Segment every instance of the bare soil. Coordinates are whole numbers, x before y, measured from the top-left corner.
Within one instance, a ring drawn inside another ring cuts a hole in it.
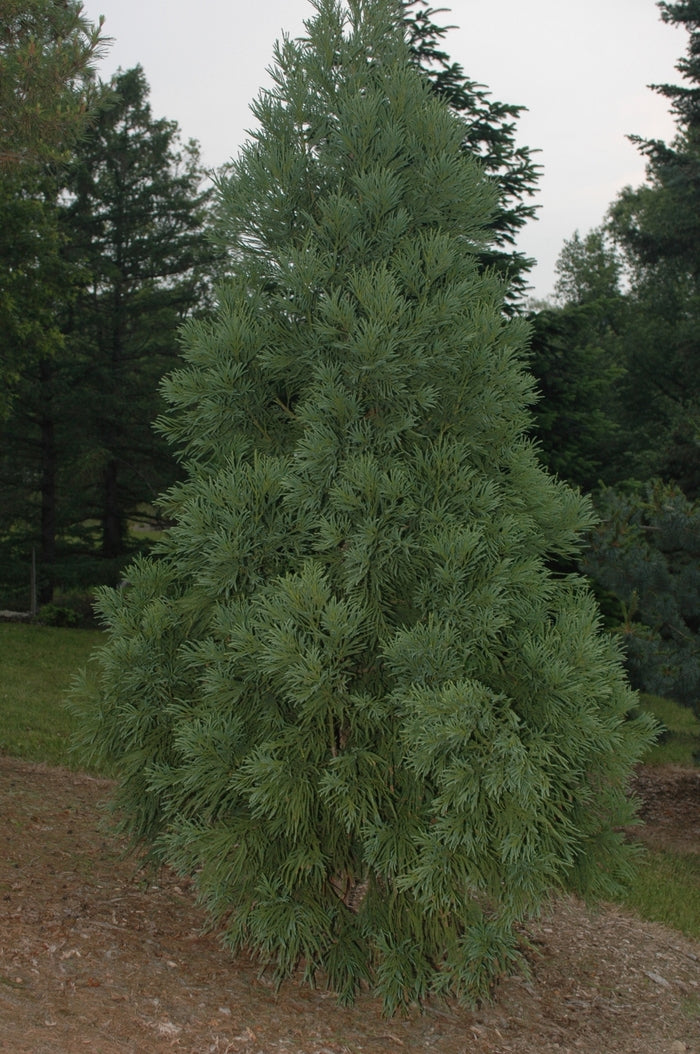
[[[499,985],[492,1005],[475,1012],[440,1005],[388,1020],[382,1018],[378,1001],[363,995],[352,1009],[339,1008],[330,994],[288,982],[277,994],[253,963],[226,955],[214,934],[204,932],[204,916],[195,903],[192,889],[167,871],[154,878],[139,869],[106,828],[102,806],[112,791],[111,782],[1,757],[0,762],[0,1051],[10,1054],[166,1054],[377,1054],[426,1051],[454,1054],[700,1054],[700,943],[662,926],[643,922],[615,905],[590,910],[572,898],[561,899],[528,933],[534,945],[531,979],[508,978]],[[650,769],[639,772],[638,787],[647,824],[642,836],[654,845],[700,851],[700,772]]]

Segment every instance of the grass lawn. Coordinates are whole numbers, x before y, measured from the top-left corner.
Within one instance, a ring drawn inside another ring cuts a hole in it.
[[[60,628],[14,623],[0,623],[0,752],[22,759],[75,768],[81,767],[78,759],[69,754],[68,746],[74,720],[64,705],[65,695],[73,676],[88,660],[91,653],[104,637],[100,631]]]
[[[645,853],[635,870],[635,874],[628,890],[620,898],[620,902],[645,919],[676,928],[691,937],[700,939],[700,852],[680,853],[657,849]]]
[[[640,706],[653,714],[663,727],[659,740],[644,759],[644,763],[650,765],[679,765],[690,768],[699,761],[697,756],[700,751],[700,721],[690,708],[661,697],[641,694],[640,699]]]

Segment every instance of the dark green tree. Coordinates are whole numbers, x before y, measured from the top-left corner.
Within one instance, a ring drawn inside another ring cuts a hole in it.
[[[647,184],[635,190],[627,188],[621,196],[617,211],[621,224],[617,229],[640,264],[653,267],[659,261],[676,261],[683,272],[698,278],[700,274],[700,84],[700,3],[696,0],[682,0],[676,3],[659,2],[662,21],[686,29],[689,36],[686,56],[679,61],[676,67],[687,84],[654,85],[654,90],[670,101],[677,128],[676,138],[669,144],[661,140],[650,140],[637,136],[631,137],[648,161]]]
[[[130,569],[128,589],[102,591],[99,607],[110,634],[95,679],[76,691],[85,746],[117,763],[123,829],[194,880],[231,949],[249,948],[283,978],[300,967],[308,980],[321,970],[341,999],[349,1001],[366,981],[390,1010],[435,994],[474,1001],[520,959],[517,925],[558,888],[600,894],[627,870],[629,853],[618,830],[634,813],[626,793],[629,774],[651,733],[643,720],[628,717],[634,704],[614,643],[599,631],[597,609],[582,580],[550,574],[549,557],[573,552],[592,512],[586,500],[545,473],[527,436],[532,382],[523,365],[528,326],[504,315],[502,282],[479,265],[498,192],[463,148],[464,124],[417,73],[404,35],[401,6],[391,0],[319,0],[303,41],[284,40],[275,51],[274,84],[252,107],[261,125],[220,186],[220,207],[235,254],[235,273],[220,287],[216,317],[185,326],[185,365],[165,385],[172,412],[163,426],[184,460],[188,475],[163,501],[173,521],[156,559],[141,559]]]
[[[626,251],[631,279],[632,320],[627,341],[627,381],[626,402],[628,421],[637,428],[637,448],[645,452],[644,471],[677,480],[690,496],[700,493],[700,209],[700,5],[697,0],[684,0],[678,3],[660,3],[661,17],[668,23],[686,28],[689,35],[687,54],[676,66],[687,84],[655,86],[670,101],[678,132],[672,143],[633,137],[647,160],[647,183],[636,189],[626,188],[611,209],[611,231]]]
[[[556,303],[532,313],[531,366],[541,396],[534,408],[535,433],[541,446],[544,462],[549,470],[588,492],[603,482],[609,484],[630,473],[627,436],[622,428],[618,389],[625,375],[620,343],[628,322],[627,301],[621,290],[621,259],[603,230],[593,230],[582,239],[577,232],[565,244],[557,264]]]
[[[8,586],[21,581],[21,603],[26,603],[32,547],[45,568],[54,564],[56,545],[57,417],[55,377],[66,354],[66,343],[60,321],[78,294],[81,275],[66,259],[57,206],[58,183],[55,174],[36,166],[25,165],[3,172],[0,181],[0,341],[2,365],[0,369],[0,582],[6,597]],[[50,575],[42,578],[42,599],[49,600],[52,590]]]
[[[39,361],[46,361],[62,343],[56,316],[57,280],[63,285],[65,272],[58,255],[59,238],[55,208],[56,186],[50,170],[66,159],[73,143],[83,133],[100,93],[95,84],[93,66],[107,44],[101,33],[102,21],[95,27],[85,18],[81,4],[71,0],[0,0],[0,345],[0,422],[7,417],[21,369],[36,370]]]
[[[0,177],[0,342],[2,350],[0,358],[0,422],[7,417],[22,369],[39,361],[53,356],[64,344],[56,309],[57,302],[65,296],[65,267],[61,258],[61,242],[56,205],[56,181],[50,174],[37,168],[2,173]]]
[[[151,423],[164,406],[158,395],[159,379],[179,359],[178,327],[185,317],[206,305],[210,278],[220,257],[207,238],[208,194],[202,191],[203,175],[195,146],[180,147],[177,124],[153,119],[147,101],[148,87],[141,69],[119,74],[110,85],[110,102],[99,113],[62,175],[64,186],[53,177],[24,166],[2,184],[16,188],[4,211],[12,220],[0,231],[0,248],[8,265],[0,280],[0,323],[7,352],[16,351],[15,400],[0,437],[0,533],[6,568],[19,567],[25,579],[33,547],[39,559],[40,601],[51,602],[55,583],[76,585],[76,577],[109,582],[117,573],[127,547],[126,526],[129,515],[148,518],[148,505],[177,477],[176,465],[164,442],[155,435]],[[43,187],[43,200],[27,190],[37,182]]]
[[[517,146],[515,134],[517,122],[525,107],[493,100],[485,87],[469,78],[460,63],[453,61],[442,45],[449,28],[440,25],[433,20],[442,10],[429,8],[426,0],[403,0],[403,12],[413,57],[422,73],[427,76],[433,88],[464,121],[464,149],[479,160],[484,172],[497,188],[496,205],[486,226],[490,236],[478,253],[482,266],[493,268],[508,282],[506,297],[509,310],[522,297],[527,287],[527,273],[535,262],[515,248],[517,237],[526,223],[535,218],[537,206],[531,201],[536,193],[540,170],[527,146]]]
[[[639,491],[605,489],[597,498],[601,520],[591,534],[591,543],[585,553],[583,568],[602,588],[617,597],[619,612],[616,629],[624,641],[626,661],[631,681],[636,688],[650,693],[669,697],[700,712],[700,505],[690,502],[679,488],[657,481]]]
[[[85,17],[82,4],[76,0],[0,0],[0,170],[25,164],[52,163],[65,160],[71,144],[84,132],[95,97],[94,65],[103,53],[107,42],[102,35],[102,18],[95,26]]]
[[[623,272],[623,261],[616,247],[611,241],[605,229],[601,227],[590,231],[583,239],[577,230],[571,239],[566,240],[556,264],[555,298],[558,304],[564,307],[577,307],[597,302],[609,314],[619,303],[622,294],[621,283]]]
[[[79,143],[66,175],[66,200],[61,216],[70,259],[84,270],[88,279],[65,324],[73,371],[74,413],[81,423],[80,440],[73,451],[74,477],[86,483],[82,504],[86,518],[95,517],[101,523],[102,553],[113,558],[124,551],[127,516],[141,504],[151,502],[174,477],[174,466],[163,442],[155,438],[151,424],[162,407],[158,395],[159,380],[178,358],[177,327],[194,310],[206,307],[209,276],[215,272],[217,255],[207,237],[207,202],[212,192],[203,190],[204,175],[196,143],[181,144],[177,123],[153,117],[148,99],[149,89],[141,67],[116,74],[109,87],[115,99],[99,110],[89,134]]]
[[[52,602],[56,577],[56,566],[61,537],[70,534],[74,544],[80,535],[81,510],[71,499],[76,491],[76,480],[69,477],[66,462],[70,439],[74,438],[80,422],[72,421],[68,407],[74,410],[74,401],[67,385],[70,373],[62,346],[57,352],[29,362],[22,369],[11,413],[0,427],[0,590],[3,596],[17,595],[18,601],[8,606],[27,605],[30,568],[33,550],[38,572],[37,591],[39,603],[44,604]],[[68,286],[62,291],[67,298],[71,290]]]

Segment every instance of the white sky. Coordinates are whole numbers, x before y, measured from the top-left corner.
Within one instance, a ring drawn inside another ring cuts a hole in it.
[[[460,27],[448,33],[444,50],[464,67],[466,75],[488,87],[494,100],[527,106],[517,127],[517,143],[541,151],[537,157],[544,169],[536,202],[540,205],[539,220],[526,226],[518,247],[539,261],[531,276],[534,297],[548,296],[554,285],[554,266],[565,238],[598,225],[619,189],[644,181],[644,162],[626,134],[669,139],[675,132],[666,101],[646,85],[681,81],[674,64],[686,53],[687,33],[662,23],[653,0],[442,0],[451,9],[435,21]],[[103,13],[106,33],[115,39],[101,67],[102,76],[140,63],[150,84],[153,116],[176,119],[184,137],[200,140],[204,164],[215,168],[236,154],[254,120],[247,107],[267,80],[273,44],[284,30],[297,37],[313,8],[305,0],[84,0],[85,13],[93,22]]]

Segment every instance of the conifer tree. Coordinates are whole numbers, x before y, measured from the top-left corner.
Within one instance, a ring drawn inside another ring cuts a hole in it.
[[[3,173],[21,166],[51,164],[66,161],[71,144],[85,131],[92,109],[98,100],[95,89],[94,64],[104,53],[109,39],[102,35],[103,17],[94,25],[86,17],[82,3],[77,0],[0,0],[0,169]]]
[[[433,21],[444,9],[432,9],[425,0],[403,0],[403,13],[411,51],[419,69],[427,76],[433,88],[464,120],[463,148],[479,159],[483,171],[497,188],[498,198],[488,222],[489,235],[479,252],[482,266],[491,268],[507,280],[505,307],[511,312],[527,291],[527,275],[535,262],[515,248],[516,238],[525,224],[536,216],[537,206],[532,203],[540,173],[540,167],[534,160],[530,148],[516,144],[515,133],[516,125],[525,107],[493,100],[487,88],[467,76],[461,64],[451,59],[442,46],[448,28]]]
[[[235,274],[221,287],[215,318],[189,322],[183,333],[185,363],[165,384],[172,412],[160,425],[180,452],[188,474],[163,500],[173,525],[155,558],[136,562],[122,591],[102,591],[99,608],[110,632],[93,682],[86,678],[75,699],[84,720],[84,745],[118,763],[123,828],[156,857],[191,875],[231,950],[247,948],[284,978],[300,968],[305,979],[321,978],[346,1002],[367,983],[388,1010],[435,995],[474,1001],[521,958],[516,926],[561,887],[598,895],[625,872],[629,858],[617,828],[631,820],[627,778],[651,733],[642,720],[628,717],[634,702],[614,645],[599,629],[597,610],[582,581],[547,571],[551,555],[571,553],[591,516],[586,499],[545,473],[526,434],[532,383],[523,366],[526,325],[503,314],[503,284],[476,262],[495,191],[463,149],[464,125],[413,67],[397,0],[317,0],[303,40],[284,39],[275,52],[274,83],[252,106],[260,126],[219,188],[223,233],[235,252]]]
[[[175,334],[181,321],[194,310],[206,307],[209,274],[220,265],[208,235],[210,189],[204,189],[205,175],[196,141],[182,142],[177,122],[153,116],[149,99],[150,90],[142,67],[117,72],[105,90],[109,102],[98,109],[91,129],[77,147],[66,172],[61,226],[67,243],[66,256],[85,272],[85,285],[64,324],[65,336],[70,355],[76,401],[84,401],[85,391],[92,393],[88,406],[74,407],[71,416],[82,424],[70,455],[76,477],[83,479],[80,500],[90,519],[99,519],[102,556],[113,560],[128,550],[127,523],[129,512],[148,502],[175,478],[174,466],[164,443],[153,435],[152,420],[163,406],[158,397],[158,382],[177,359]]]
[[[686,53],[675,66],[686,83],[655,85],[654,90],[670,101],[677,132],[671,142],[630,136],[647,160],[647,181],[638,188],[625,188],[610,208],[610,231],[626,254],[630,284],[630,324],[626,338],[626,375],[623,393],[628,428],[634,435],[633,449],[640,452],[634,478],[647,479],[656,476],[677,482],[691,500],[700,497],[700,233],[700,0],[680,0],[670,3],[658,2],[663,22],[684,28],[688,34]]]
[[[534,409],[534,424],[544,463],[550,471],[588,492],[604,483],[616,482],[629,468],[627,435],[620,426],[619,388],[624,372],[620,347],[627,322],[627,302],[620,285],[621,262],[614,246],[610,245],[603,230],[597,229],[581,238],[577,232],[565,242],[557,263],[556,304],[544,307],[530,316],[532,324],[530,368],[536,378],[540,398]]]

